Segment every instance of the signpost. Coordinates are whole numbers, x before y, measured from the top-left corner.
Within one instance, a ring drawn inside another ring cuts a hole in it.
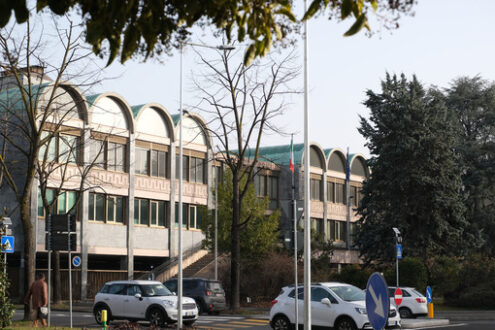
[[[401,302],[402,304],[403,297],[402,292],[400,288],[396,288],[395,292],[394,293],[394,300],[396,304],[396,306],[400,306]]]
[[[369,279],[366,288],[366,308],[369,321],[375,330],[380,330],[384,328],[387,322],[390,306],[390,302],[388,292],[388,287],[384,278],[380,273],[374,272]]]
[[[397,259],[402,259],[402,246],[401,244],[397,244],[396,246],[397,252]]]
[[[78,267],[81,265],[81,258],[79,256],[75,256],[72,258],[72,262],[73,266],[77,268]]]

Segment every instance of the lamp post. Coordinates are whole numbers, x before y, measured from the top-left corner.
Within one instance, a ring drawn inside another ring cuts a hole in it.
[[[180,96],[179,119],[179,188],[178,233],[178,285],[177,289],[178,297],[177,301],[178,305],[177,329],[182,329],[182,307],[183,285],[182,287],[183,278],[182,274],[183,268],[182,263],[183,259],[182,232],[183,217],[182,194],[183,168],[183,49],[185,45],[195,46],[199,47],[208,48],[226,51],[235,49],[235,46],[226,45],[212,46],[200,44],[184,42],[180,42]]]

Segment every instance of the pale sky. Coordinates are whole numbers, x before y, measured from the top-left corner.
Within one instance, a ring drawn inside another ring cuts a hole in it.
[[[361,33],[356,36],[346,38],[342,36],[351,23],[333,23],[322,17],[309,22],[309,76],[310,84],[309,105],[310,127],[309,134],[311,142],[317,142],[324,148],[338,147],[344,149],[350,147],[350,153],[362,153],[369,157],[369,151],[364,145],[365,141],[358,132],[359,115],[367,116],[368,110],[362,105],[367,88],[379,92],[380,82],[387,71],[391,73],[405,73],[409,78],[414,73],[424,84],[445,87],[456,77],[478,75],[490,81],[495,80],[495,48],[493,33],[495,29],[495,1],[472,0],[468,2],[459,0],[419,0],[419,4],[414,8],[415,16],[400,19],[400,28],[391,32],[385,31],[370,38]],[[117,79],[107,81],[98,87],[98,92],[113,91],[121,95],[132,105],[153,102],[161,103],[173,114],[179,107],[179,57],[177,51],[173,57],[164,58],[161,65],[153,61],[143,64],[133,60],[123,65],[115,63],[105,70],[108,76],[122,75]],[[290,109],[282,120],[286,131],[298,133],[294,136],[295,143],[303,143],[303,95],[294,99]],[[185,103],[194,97],[191,73],[198,68],[193,50],[186,50],[184,55]],[[271,135],[264,138],[263,145],[290,144],[290,138]],[[301,66],[303,62],[302,39],[297,46]],[[219,40],[202,38],[213,45],[220,44]],[[299,89],[303,84],[303,75],[298,79]]]

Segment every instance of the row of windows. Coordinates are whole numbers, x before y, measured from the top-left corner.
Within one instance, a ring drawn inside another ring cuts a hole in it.
[[[136,147],[135,158],[135,174],[148,175],[158,177],[169,178],[168,169],[168,152],[144,148]]]
[[[196,205],[191,204],[183,203],[182,220],[182,224],[183,228],[192,229],[201,229],[201,220],[202,222],[201,213],[199,207]],[[175,202],[175,225],[177,226],[179,222],[179,204]]]
[[[77,163],[79,160],[80,140],[78,136],[69,135],[63,134],[55,134],[50,137],[51,132],[43,131],[41,135],[41,140],[49,138],[48,142],[39,149],[39,153],[38,157],[40,161],[44,161],[46,157],[46,161],[64,163]]]
[[[88,214],[88,219],[91,221],[96,221],[110,223],[117,223],[124,224],[124,205],[125,198],[121,196],[114,196],[102,194],[94,193],[89,193]]]
[[[346,204],[346,187],[344,183],[327,182],[327,201],[333,203],[342,204]],[[311,200],[315,200],[322,201],[323,199],[321,185],[321,180],[311,179],[310,182],[310,186]],[[350,186],[351,205],[357,207],[360,199],[360,187]]]
[[[54,214],[64,214],[69,212],[75,216],[77,216],[77,208],[76,206],[78,194],[74,191],[59,191],[58,196],[55,196],[57,190],[51,189],[46,189],[46,195],[47,203],[51,205],[49,213]],[[38,190],[38,217],[45,217],[46,215],[41,194],[41,190]]]
[[[144,199],[140,199],[136,198],[134,201],[134,224],[150,226],[169,227],[167,219],[168,209],[169,202],[152,200]]]
[[[108,141],[98,140],[92,140],[90,144],[90,162],[94,162],[95,167],[102,168],[108,170],[115,171],[126,172],[126,162],[127,156],[126,149],[126,145],[112,142]]]
[[[279,185],[279,178],[276,176],[257,174],[254,179],[255,191],[257,197],[263,197],[268,196],[269,200],[269,209],[273,210],[278,207]]]
[[[185,181],[201,183],[205,183],[206,176],[205,173],[205,163],[204,159],[191,156],[187,156],[183,155],[183,180]],[[180,174],[178,169],[180,168],[179,157],[176,157],[176,179],[180,179]]]
[[[327,220],[327,238],[332,241],[339,242],[346,242],[347,225],[346,221],[332,220]],[[312,229],[318,233],[324,233],[323,223],[323,219],[311,218],[311,225]],[[356,231],[357,225],[356,223],[351,222],[350,227],[350,231],[351,243],[353,242],[353,238]]]

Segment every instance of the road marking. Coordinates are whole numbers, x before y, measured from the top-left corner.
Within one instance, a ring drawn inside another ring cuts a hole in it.
[[[233,321],[228,323],[238,324],[255,325],[263,325],[267,323],[254,322],[250,321],[252,322],[246,321]]]
[[[460,324],[455,324],[443,325],[433,326],[422,328],[418,328],[416,329],[423,330],[438,328],[455,327],[456,327],[468,325],[467,323],[458,323]]]
[[[246,319],[246,321],[253,322],[268,323],[269,323],[269,320],[259,319]]]
[[[202,329],[211,329],[226,330],[234,330],[233,328],[219,327],[205,327],[197,326],[197,328]]]

